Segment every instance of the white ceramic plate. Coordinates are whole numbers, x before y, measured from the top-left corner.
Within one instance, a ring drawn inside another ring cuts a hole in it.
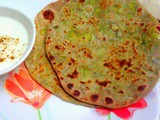
[[[158,85],[154,88],[150,94],[142,100],[131,106],[126,108],[113,111],[107,110],[96,109],[84,107],[67,103],[52,95],[32,80],[29,76],[24,65],[22,65],[11,73],[0,78],[0,120],[129,120],[127,119],[134,120],[158,120],[159,113],[160,109],[160,98]],[[9,6],[17,9],[29,16],[32,20],[40,10],[49,3],[54,1],[52,0],[13,0],[0,0],[0,5]]]

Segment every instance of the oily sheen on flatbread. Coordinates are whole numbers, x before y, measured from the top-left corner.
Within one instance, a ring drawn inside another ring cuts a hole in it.
[[[69,0],[60,11],[57,18],[52,23],[46,42],[46,52],[59,78],[61,84],[67,93],[71,95],[75,98],[84,102],[110,108],[121,108],[132,104],[144,97],[149,93],[156,84],[159,78],[160,54],[160,42],[159,31],[155,28],[158,24],[157,20],[136,0]]]
[[[37,33],[36,34],[36,39],[34,47],[31,53],[27,59],[26,58],[25,64],[30,74],[33,78],[33,79],[44,87],[55,95],[64,100],[68,102],[85,106],[94,107],[94,106],[80,102],[76,100],[63,91],[63,90],[60,86],[60,84],[56,75],[52,68],[52,67],[46,55],[45,48],[45,40],[47,33],[48,27],[51,22],[51,21],[55,19],[57,15],[57,13],[62,7],[65,3],[65,1],[60,0],[57,2],[52,3],[47,6],[37,15],[35,19],[36,29]]]

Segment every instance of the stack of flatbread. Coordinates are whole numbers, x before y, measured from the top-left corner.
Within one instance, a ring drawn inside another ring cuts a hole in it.
[[[100,107],[113,108],[111,109],[126,107],[136,102],[148,94],[156,84],[159,78],[160,68],[160,34],[156,27],[160,23],[136,0],[59,0],[59,1],[52,3],[47,6],[39,13],[35,19],[37,33],[34,47],[31,53],[25,62],[27,68],[33,79],[55,95],[65,101],[79,105],[93,107],[97,106]]]

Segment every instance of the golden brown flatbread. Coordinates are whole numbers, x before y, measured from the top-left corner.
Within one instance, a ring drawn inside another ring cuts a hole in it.
[[[159,31],[155,28],[158,24],[157,20],[136,0],[69,0],[60,11],[57,18],[52,23],[49,28],[50,30],[46,42],[46,49],[48,57],[52,64],[54,69],[56,72],[62,86],[68,94],[81,101],[88,103],[111,108],[119,108],[127,106],[136,102],[148,94],[156,84],[159,78],[160,66],[160,36]]]
[[[36,38],[33,50],[32,51],[28,58],[26,59],[25,64],[30,74],[36,82],[37,82],[55,95],[62,99],[62,100],[76,104],[82,105],[85,106],[94,107],[94,106],[87,104],[81,102],[76,100],[67,94],[61,87],[58,79],[55,72],[54,72],[50,63],[46,55],[45,48],[45,41],[48,29],[49,24],[56,18],[59,11],[64,5],[66,3],[64,0],[60,0],[56,2],[54,2],[52,3],[47,6],[37,15],[35,19],[36,29],[37,33],[36,34]]]

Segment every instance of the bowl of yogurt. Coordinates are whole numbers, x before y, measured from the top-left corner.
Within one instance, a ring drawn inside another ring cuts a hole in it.
[[[7,73],[11,71],[20,65],[27,57],[31,51],[33,47],[35,40],[35,36],[36,32],[34,22],[25,15],[19,11],[9,8],[0,6],[0,76]]]

